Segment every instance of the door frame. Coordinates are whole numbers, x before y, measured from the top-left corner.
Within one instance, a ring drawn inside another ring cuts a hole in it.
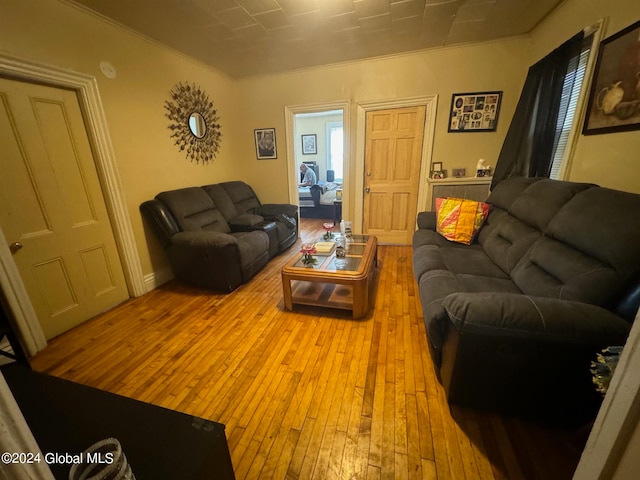
[[[298,205],[299,201],[298,188],[298,171],[295,164],[295,141],[294,137],[295,127],[295,115],[301,113],[310,113],[334,110],[343,110],[343,192],[347,192],[343,197],[343,212],[348,212],[350,204],[350,177],[351,164],[350,147],[351,143],[350,138],[350,100],[312,104],[285,106],[285,128],[287,159],[287,177],[289,185],[289,203]]]
[[[108,128],[108,124],[98,88],[98,82],[94,76],[5,54],[0,52],[0,76],[14,80],[40,83],[49,86],[75,90],[82,111],[94,158],[96,169],[101,186],[130,296],[137,297],[146,293],[143,274],[128,210],[116,162],[115,155]],[[7,306],[15,321],[19,336],[23,341],[25,349],[29,355],[33,355],[46,346],[46,341],[30,300],[26,292],[16,265],[10,255],[7,241],[0,228],[0,286],[6,298]]]
[[[428,185],[428,174],[432,156],[435,131],[435,124],[438,95],[432,95],[397,99],[360,102],[357,105],[356,159],[355,166],[355,186],[354,191],[363,193],[355,196],[354,229],[356,233],[362,233],[364,228],[364,192],[366,132],[366,114],[371,111],[383,110],[407,107],[425,106],[425,123],[424,128],[417,205],[417,212],[427,209]]]

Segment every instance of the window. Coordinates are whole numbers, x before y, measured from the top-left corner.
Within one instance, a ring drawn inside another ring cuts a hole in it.
[[[342,122],[327,122],[326,126],[327,134],[327,169],[334,171],[335,182],[342,183],[343,177],[343,155],[344,151],[343,142],[343,126]]]
[[[551,168],[549,176],[553,179],[562,179],[563,167],[570,153],[567,149],[572,129],[575,125],[575,115],[590,54],[592,49],[593,35],[589,35],[585,37],[580,55],[574,58],[569,65],[568,70],[565,76],[560,107],[560,112],[566,112],[565,115],[559,115],[557,125],[553,151]]]

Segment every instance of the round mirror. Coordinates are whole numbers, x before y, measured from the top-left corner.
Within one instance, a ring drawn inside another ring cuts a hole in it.
[[[203,116],[199,112],[195,112],[190,115],[189,120],[189,128],[192,134],[198,138],[202,138],[206,135],[207,126]]]
[[[179,151],[184,152],[189,160],[206,164],[213,161],[220,148],[222,132],[217,112],[207,94],[194,84],[177,83],[170,92],[170,100],[165,101],[166,116],[170,122],[169,127],[171,131],[170,136],[174,141]]]

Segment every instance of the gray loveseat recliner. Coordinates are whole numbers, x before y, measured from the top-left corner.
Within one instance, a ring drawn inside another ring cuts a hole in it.
[[[414,272],[417,280],[431,356],[450,404],[473,406],[522,415],[581,420],[596,412],[600,399],[591,380],[590,363],[604,346],[624,344],[640,302],[640,195],[603,188],[594,185],[541,179],[511,178],[497,185],[487,200],[491,210],[474,243],[468,246],[450,242],[437,233],[435,212],[423,212],[418,215],[418,228],[413,238]]]
[[[297,206],[286,204],[261,204],[252,188],[244,182],[234,181],[200,187],[191,187],[159,193],[155,198],[140,205],[141,213],[147,218],[167,253],[174,275],[180,280],[195,286],[222,291],[231,291],[249,280],[266,265],[269,260],[295,243],[298,235]]]

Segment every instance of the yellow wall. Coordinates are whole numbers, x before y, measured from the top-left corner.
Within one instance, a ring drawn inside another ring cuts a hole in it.
[[[590,182],[616,189],[640,193],[640,166],[637,153],[640,149],[640,131],[626,132],[586,136],[580,135],[568,179],[574,181]],[[533,34],[529,59],[532,64],[586,26],[594,24],[601,18],[607,18],[603,39],[640,20],[640,2],[636,0],[566,0],[557,11],[544,22]]]
[[[155,239],[149,242],[150,232],[146,232],[138,208],[141,203],[161,191],[184,186],[199,185],[238,178],[238,171],[234,161],[234,116],[237,112],[236,89],[232,80],[216,71],[203,65],[57,0],[0,0],[0,50],[33,61],[55,65],[96,76],[115,152],[116,159],[145,275],[167,266],[165,256]],[[190,162],[173,144],[165,115],[164,103],[175,83],[186,81],[198,84],[213,99],[221,120],[223,136],[220,154],[211,166]],[[110,61],[118,71],[115,80],[106,79],[99,70],[100,60]]]
[[[271,162],[256,162],[250,158],[252,145],[238,145],[239,158],[247,159],[249,182],[269,201],[284,201],[288,199],[286,186],[272,179],[288,179],[284,133],[284,107],[295,106],[347,100],[351,102],[351,150],[350,177],[353,181],[356,169],[355,165],[356,105],[363,102],[415,97],[435,94],[439,96],[433,152],[433,161],[442,162],[445,169],[461,167],[473,172],[479,158],[486,158],[486,163],[494,166],[515,107],[526,72],[528,38],[519,37],[506,40],[473,45],[430,50],[417,53],[310,69],[284,74],[249,78],[238,82],[242,93],[243,129],[246,137],[256,127],[276,127],[278,134],[278,159]],[[447,133],[448,114],[452,93],[485,91],[504,90],[504,94],[497,131],[480,133]],[[350,205],[354,206],[355,195],[363,194],[352,190],[345,193],[350,196]],[[354,218],[354,211],[344,213],[345,218]]]
[[[597,0],[568,0],[529,37],[516,37],[499,41],[430,50],[403,55],[303,70],[290,73],[233,80],[219,72],[59,0],[0,0],[0,50],[29,60],[56,65],[95,76],[98,82],[144,273],[149,275],[166,267],[167,262],[157,243],[144,228],[138,209],[139,204],[163,190],[235,179],[245,180],[254,187],[263,202],[283,202],[288,200],[288,180],[284,122],[284,107],[347,100],[351,102],[351,132],[349,173],[353,182],[356,170],[355,161],[357,103],[430,95],[438,95],[437,115],[432,161],[442,162],[445,169],[461,167],[472,173],[479,157],[494,166],[516,105],[528,66],[585,26],[604,16],[610,16],[608,35],[640,18],[640,3],[635,0],[604,2]],[[173,85],[182,81],[193,82],[203,88],[214,101],[221,119],[223,138],[220,154],[213,164],[204,166],[189,162],[174,146],[170,139],[164,104]],[[640,191],[640,173],[634,153],[640,148],[640,131],[580,138],[570,178],[632,191]],[[489,133],[447,133],[451,93],[502,90],[504,94],[497,131]],[[256,161],[253,134],[254,128],[276,127],[278,159],[270,161]],[[118,77],[109,81],[99,71],[100,60],[108,60],[117,68]],[[357,192],[351,191],[349,203],[354,209]],[[355,217],[352,210],[344,216]]]

